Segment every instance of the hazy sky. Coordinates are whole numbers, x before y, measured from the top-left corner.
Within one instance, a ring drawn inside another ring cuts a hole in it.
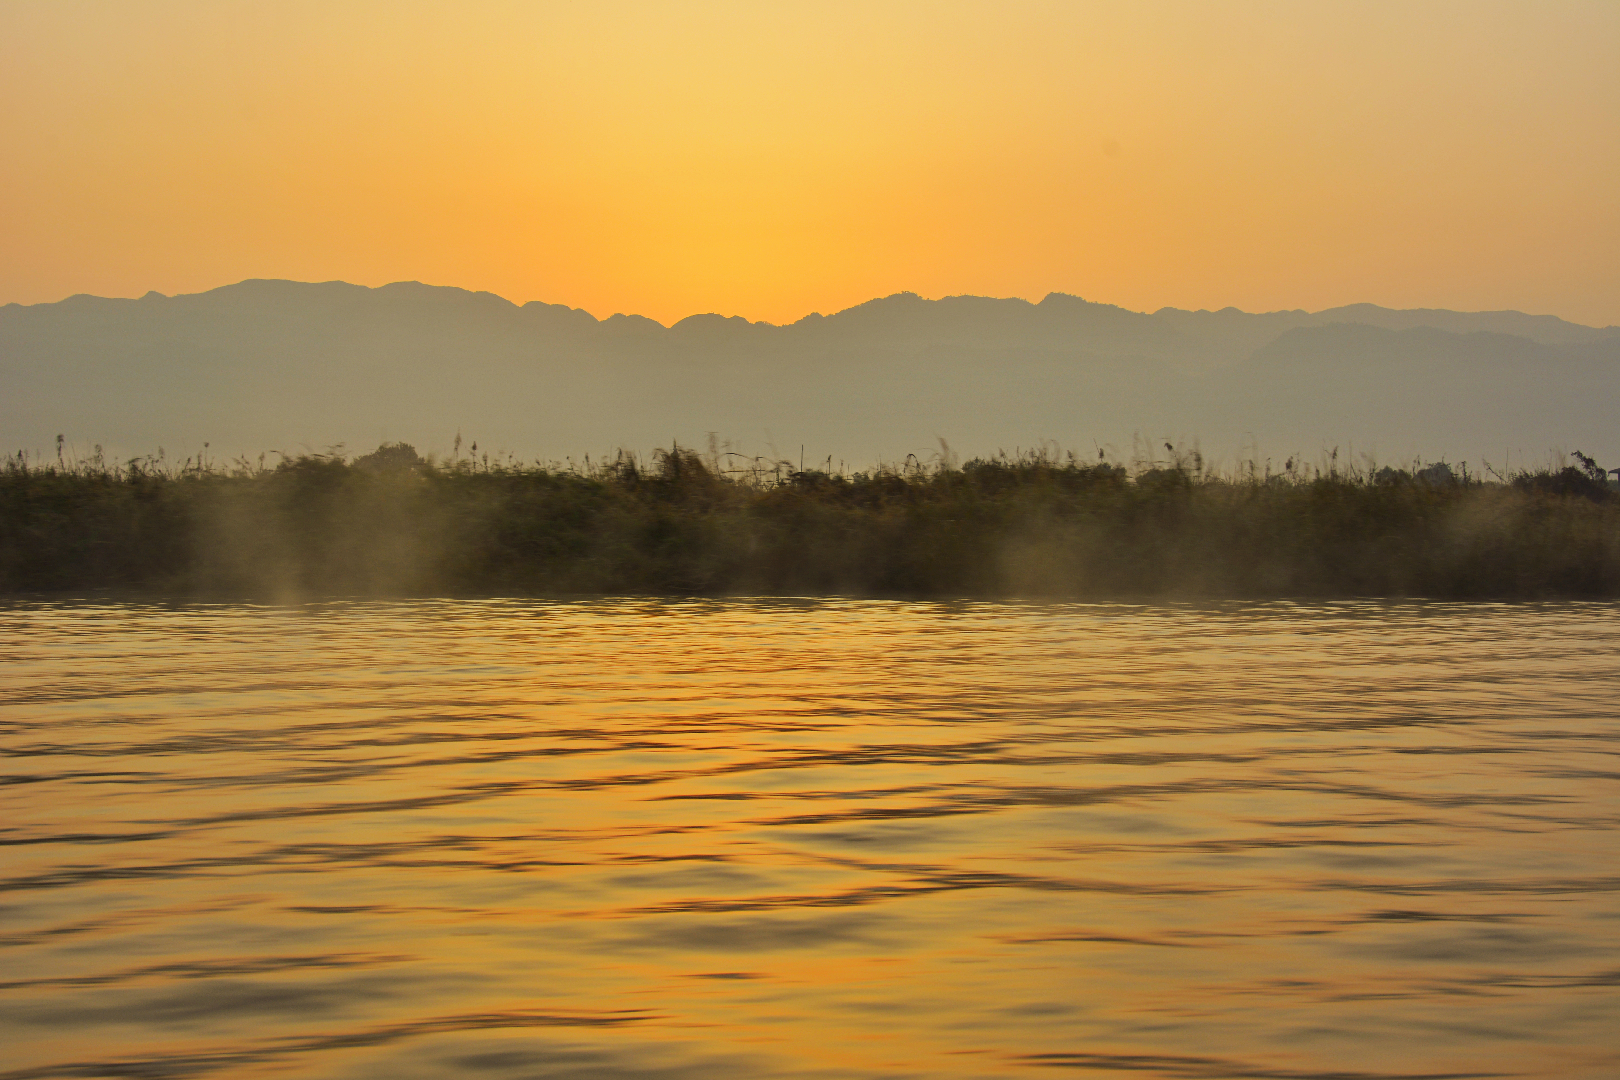
[[[0,302],[201,290],[253,276],[380,283],[409,278],[670,321],[703,310],[781,322],[901,290],[1038,297],[1053,289],[1132,307],[1318,308],[1351,302],[1544,312],[1599,325],[1620,322],[1620,2],[1418,3],[687,3],[505,3],[0,0]]]

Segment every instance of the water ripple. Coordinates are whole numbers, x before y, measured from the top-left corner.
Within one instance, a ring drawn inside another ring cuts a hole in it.
[[[1592,1078],[1620,1075],[1620,790],[1620,605],[1275,603],[1159,607],[962,602],[586,600],[329,603],[301,607],[16,603],[0,605],[0,1047],[0,1080],[257,1076],[640,1080],[1026,1076],[1054,1070],[1189,1080],[1429,1080],[1518,1076]]]

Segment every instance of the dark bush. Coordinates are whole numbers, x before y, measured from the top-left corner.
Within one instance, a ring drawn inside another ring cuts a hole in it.
[[[1037,595],[1083,597],[1420,595],[1441,597],[1620,596],[1620,503],[1593,461],[1486,485],[1447,468],[1306,474],[1291,461],[1283,476],[1215,477],[1196,458],[1137,469],[1040,455],[972,461],[959,468],[912,466],[848,474],[761,464],[727,472],[718,458],[672,448],[644,463],[629,454],[588,470],[424,461],[410,446],[393,443],[350,463],[335,455],[307,455],[271,468],[166,467],[149,460],[114,469],[101,464],[32,466],[19,457],[0,468],[0,593],[131,592],[281,598],[321,595],[638,593],[699,594]]]

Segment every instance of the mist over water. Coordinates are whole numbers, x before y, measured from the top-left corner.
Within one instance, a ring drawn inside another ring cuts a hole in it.
[[[638,1078],[1099,1076],[1196,1078],[1597,1077],[1620,1073],[1620,604],[1360,604],[1172,606],[864,601],[433,601],[281,607],[7,603],[0,619],[0,1077]]]

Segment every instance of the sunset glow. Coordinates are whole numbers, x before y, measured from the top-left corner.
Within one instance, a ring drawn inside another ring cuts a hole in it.
[[[903,290],[1031,297],[1058,290],[1131,307],[1321,308],[1350,302],[1543,312],[1594,325],[1620,323],[1620,7],[1610,3],[1266,4],[732,4],[94,3],[9,1],[0,7],[0,253],[0,302],[199,291],[253,276],[380,284],[408,278],[669,321],[704,310],[781,322]]]
[[[1620,821],[1620,0],[829,0],[797,4],[711,0],[0,0],[0,956],[0,1078],[529,1080],[1035,1080],[1039,1077],[1592,1080],[1620,1063]]]

